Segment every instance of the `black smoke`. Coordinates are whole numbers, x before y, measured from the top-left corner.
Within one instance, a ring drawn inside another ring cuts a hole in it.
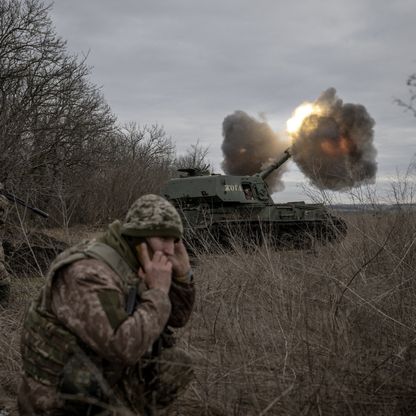
[[[335,88],[329,88],[313,103],[320,108],[319,114],[313,114],[305,118],[299,130],[294,136],[294,142],[292,146],[293,158],[301,170],[311,181],[314,185],[322,189],[339,190],[344,190],[364,184],[374,183],[377,169],[376,156],[377,152],[373,144],[374,133],[373,128],[375,123],[363,105],[345,103],[337,97]]]
[[[281,155],[288,145],[282,141],[266,122],[257,120],[242,111],[236,111],[224,118],[223,125],[223,137],[222,150],[224,158],[222,164],[222,168],[226,174],[235,175],[253,175],[263,169]],[[266,181],[273,191],[283,190],[284,185],[281,179],[282,174],[286,171],[286,167],[282,166],[268,177]]]

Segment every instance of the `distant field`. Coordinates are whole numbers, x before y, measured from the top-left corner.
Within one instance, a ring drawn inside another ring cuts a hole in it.
[[[350,213],[348,212],[361,213],[371,213],[375,214],[377,213],[381,214],[390,212],[407,211],[411,211],[416,212],[416,203],[398,204],[369,204],[363,203],[361,204],[333,204],[332,207],[335,211]]]
[[[171,415],[407,415],[416,414],[416,214],[409,209],[380,215],[363,213],[345,215],[349,231],[346,239],[337,245],[319,246],[307,251],[276,251],[263,247],[242,250],[237,243],[234,253],[202,254],[196,256],[194,269],[198,293],[197,303],[190,323],[181,332],[180,345],[191,353],[195,364],[196,380],[171,411]],[[38,277],[13,280],[13,301],[9,309],[0,311],[0,402],[13,410],[19,371],[19,333],[24,309],[43,281]]]

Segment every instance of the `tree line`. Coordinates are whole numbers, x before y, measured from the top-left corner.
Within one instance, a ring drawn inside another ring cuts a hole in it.
[[[69,53],[65,41],[56,33],[49,15],[50,7],[37,0],[0,0],[0,181],[4,183],[8,190],[26,198],[28,202],[48,211],[53,223],[67,225],[79,223],[88,224],[99,224],[122,215],[135,198],[145,193],[158,193],[167,179],[173,175],[177,168],[197,160],[205,166],[206,151],[198,144],[191,147],[186,155],[178,157],[172,140],[161,126],[132,123],[121,127],[99,88],[90,81],[91,70],[86,63],[86,59]]]

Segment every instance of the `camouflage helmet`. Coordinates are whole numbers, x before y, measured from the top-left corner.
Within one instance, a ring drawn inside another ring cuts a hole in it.
[[[166,237],[181,238],[183,233],[183,227],[181,219],[177,211],[170,202],[160,196],[152,194],[148,194],[141,197],[134,202],[128,211],[124,221],[121,227],[121,234],[133,237]]]

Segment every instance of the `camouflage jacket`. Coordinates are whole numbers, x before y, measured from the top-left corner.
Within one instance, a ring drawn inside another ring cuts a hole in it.
[[[173,282],[169,296],[157,289],[149,289],[140,294],[138,306],[132,315],[128,316],[126,312],[126,294],[123,289],[123,284],[119,276],[104,263],[95,259],[84,259],[76,262],[59,272],[59,276],[52,290],[52,310],[60,322],[80,339],[97,354],[109,361],[115,361],[124,366],[132,365],[138,362],[141,357],[149,348],[162,332],[166,325],[181,327],[187,322],[192,308],[193,300],[193,285],[187,286]]]
[[[62,370],[62,364],[70,358],[73,345],[81,346],[102,370],[111,385],[128,369],[138,363],[143,355],[148,351],[167,325],[178,327],[185,325],[191,313],[195,295],[193,283],[187,284],[173,281],[169,295],[160,290],[141,288],[138,303],[131,315],[126,313],[126,304],[128,296],[128,288],[125,277],[116,272],[104,261],[86,256],[59,268],[53,272],[46,284],[38,301],[33,304],[26,319],[22,335],[22,353],[24,373],[18,399],[22,414],[37,413],[47,414],[48,410],[64,406],[58,395],[59,374]],[[26,411],[21,410],[30,403],[30,409]],[[39,356],[49,356],[47,360]],[[51,346],[54,341],[57,345]]]

